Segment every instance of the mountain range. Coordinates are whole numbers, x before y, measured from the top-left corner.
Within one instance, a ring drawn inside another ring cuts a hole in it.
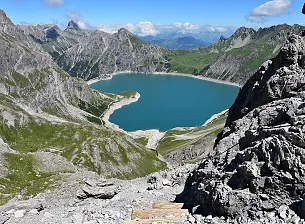
[[[160,39],[166,40],[170,40],[179,38],[184,37],[191,37],[198,40],[202,40],[206,43],[213,43],[217,41],[222,36],[228,37],[232,35],[234,32],[234,28],[232,27],[225,32],[218,32],[214,30],[214,32],[209,32],[208,30],[196,32],[182,32],[177,30],[175,31],[165,31],[161,33],[155,35],[139,36],[138,37],[143,40],[147,42],[149,42],[153,40],[162,40]]]
[[[304,27],[296,24],[292,26],[286,24],[274,26],[266,28],[261,28],[257,31],[251,28],[242,27],[236,30],[234,34],[228,38],[221,37],[219,40],[207,47],[202,47],[191,50],[171,50],[147,43],[137,37],[127,30],[123,28],[114,34],[109,34],[98,30],[94,31],[81,30],[76,23],[70,21],[66,29],[62,31],[55,25],[19,26],[32,40],[42,46],[43,49],[50,54],[59,67],[60,67],[71,75],[87,80],[103,75],[125,70],[148,73],[155,72],[172,72],[185,73],[223,80],[241,84],[244,84],[249,77],[264,61],[275,56],[284,44],[288,34],[299,34]],[[166,41],[160,40],[161,44],[170,47],[171,43]],[[179,38],[174,41],[182,43],[186,38]]]
[[[110,34],[97,30],[95,31],[81,30],[75,22],[70,21],[66,29],[62,31],[56,25],[30,26],[19,26],[32,40],[41,45],[44,50],[50,54],[55,62],[64,70],[73,76],[80,77],[87,80],[97,77],[101,74],[109,74],[117,71],[128,70],[139,72],[153,72],[157,70],[166,70],[163,63],[167,50],[152,44],[146,43],[135,36],[127,30],[123,28],[114,34]]]

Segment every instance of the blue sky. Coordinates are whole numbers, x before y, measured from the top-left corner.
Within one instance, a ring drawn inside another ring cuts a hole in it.
[[[113,33],[119,27],[125,27],[140,35],[154,35],[159,33],[166,29],[178,29],[188,32],[194,32],[200,30],[205,29],[211,32],[223,32],[227,29],[234,27],[246,26],[255,28],[268,26],[285,23],[292,24],[296,23],[305,24],[305,15],[301,15],[301,9],[305,1],[297,0],[193,0],[86,0],[1,0],[0,8],[4,10],[14,23],[23,24],[55,23],[62,27],[66,25],[69,20],[74,19],[82,28],[96,28]]]

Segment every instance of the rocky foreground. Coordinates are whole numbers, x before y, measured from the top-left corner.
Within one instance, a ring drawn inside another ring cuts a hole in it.
[[[183,190],[184,184],[189,172],[193,169],[194,165],[185,165],[185,166],[153,174],[145,178],[134,179],[130,181],[114,179],[104,179],[97,175],[91,172],[85,172],[67,175],[66,180],[60,188],[54,191],[42,193],[31,199],[26,201],[19,200],[18,197],[12,200],[4,206],[0,207],[0,223],[64,223],[103,223],[107,224],[116,223],[122,223],[131,220],[132,208],[143,209],[148,207],[155,202],[165,202],[174,201],[175,197]],[[185,222],[195,223],[195,218],[191,216],[185,218]]]
[[[257,223],[304,223],[305,213],[305,119],[305,59],[305,36],[290,35],[286,44],[275,58],[266,62],[248,81],[241,90],[234,104],[230,109],[225,129],[218,138],[213,152],[199,166],[188,178],[184,191],[177,199],[184,202],[194,202],[197,206],[196,212],[205,215],[222,216],[239,223],[243,223],[249,221]]]

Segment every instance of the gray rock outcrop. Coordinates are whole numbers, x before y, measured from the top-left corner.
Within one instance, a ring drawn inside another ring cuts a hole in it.
[[[115,195],[119,193],[118,185],[117,187],[113,182],[105,180],[106,179],[93,180],[95,179],[90,179],[86,181],[85,180],[85,185],[83,186],[81,192],[76,196],[80,199],[86,199],[92,197],[92,198],[101,199],[110,199],[114,197]]]
[[[201,206],[196,211],[204,215],[223,216],[229,219],[239,219],[243,222],[249,218],[261,222],[277,223],[283,221],[289,222],[297,217],[304,218],[304,201],[303,197],[305,192],[305,142],[304,138],[305,128],[305,66],[304,62],[305,44],[305,38],[297,35],[291,35],[284,46],[275,58],[266,62],[248,81],[241,90],[234,104],[230,109],[225,129],[216,142],[214,150],[188,178],[184,191],[176,200],[189,201]]]

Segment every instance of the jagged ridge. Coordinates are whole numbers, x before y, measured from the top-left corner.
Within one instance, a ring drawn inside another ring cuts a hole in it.
[[[274,59],[267,61],[249,80],[241,90],[234,104],[230,109],[229,114],[224,132],[219,136],[213,152],[208,159],[204,160],[188,179],[184,192],[179,199],[193,201],[202,206],[200,212],[205,215],[211,214],[218,217],[223,216],[231,218],[239,218],[240,222],[244,222],[250,219],[265,223],[278,223],[281,219],[286,221],[298,218],[295,212],[304,219],[305,159],[305,142],[304,138],[305,116],[304,106],[305,102],[305,65],[304,61],[305,43],[304,37],[292,35],[288,39],[285,45]]]
[[[91,79],[104,74],[109,74],[118,71],[128,70],[138,72],[143,72],[166,71],[164,64],[164,57],[166,50],[152,44],[146,43],[135,36],[130,32],[123,28],[114,34],[110,34],[97,30],[96,31],[82,30],[75,22],[70,21],[66,29],[63,31],[56,29],[56,38],[49,37],[48,34],[57,27],[52,25],[47,27],[39,26],[21,26],[22,29],[35,41],[41,44],[46,52],[50,54],[58,65],[72,76],[76,76],[86,80]]]

